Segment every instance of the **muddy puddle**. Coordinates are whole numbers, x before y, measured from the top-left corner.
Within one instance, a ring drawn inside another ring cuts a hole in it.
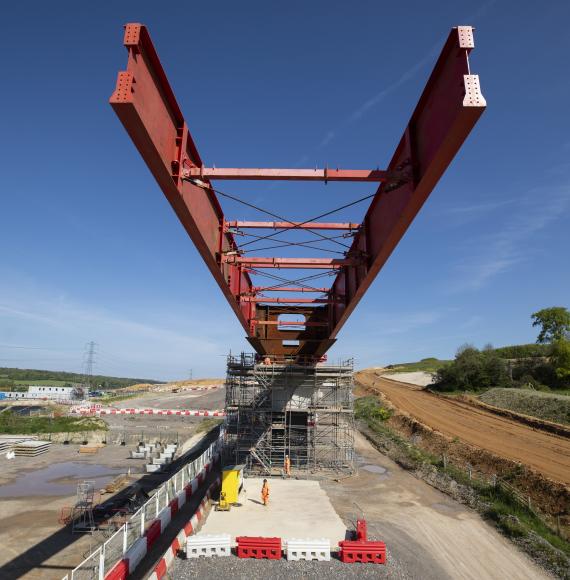
[[[366,459],[362,457],[357,455],[356,460],[357,458],[358,469],[366,471],[372,473],[377,474],[382,479],[386,479],[391,475],[388,469],[378,465],[373,464],[369,464]]]
[[[113,468],[102,465],[73,462],[63,462],[50,465],[44,468],[21,474],[14,481],[0,486],[0,497],[47,496],[75,494],[77,485],[84,480],[94,481],[96,490],[102,487],[111,481],[118,475],[126,471],[122,468]]]

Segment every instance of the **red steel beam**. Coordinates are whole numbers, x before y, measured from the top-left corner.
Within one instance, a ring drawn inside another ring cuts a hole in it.
[[[156,180],[244,328],[249,331],[250,321],[255,315],[255,304],[239,302],[239,295],[250,290],[252,285],[249,275],[236,264],[221,263],[218,257],[221,252],[237,249],[232,233],[223,231],[224,216],[218,200],[207,188],[202,188],[182,179],[180,168],[186,164],[199,166],[203,164],[145,26],[136,23],[125,25],[124,44],[128,52],[127,71],[119,72],[115,90],[110,99],[110,103]]]
[[[348,266],[356,266],[360,261],[355,259],[315,258],[285,258],[263,257],[246,257],[230,255],[228,256],[224,255],[222,258],[222,263],[233,264],[239,264],[246,267],[257,268],[321,269],[337,269]]]
[[[328,292],[331,288],[324,287],[320,288],[316,287],[275,287],[270,286],[266,287],[262,286],[254,286],[252,289],[254,293],[263,292],[288,292],[311,293],[323,293]]]
[[[242,301],[258,303],[292,304],[331,304],[336,301],[329,298],[318,299],[310,298],[290,298],[274,297],[276,298],[254,296],[256,297],[242,297]]]
[[[368,263],[359,267],[341,269],[330,291],[336,295],[345,296],[345,303],[332,306],[330,313],[331,330],[330,339],[335,337],[389,257],[467,137],[486,107],[486,102],[481,93],[478,76],[471,74],[468,55],[474,47],[473,30],[468,26],[462,26],[451,30],[433,71],[389,164],[388,171],[409,171],[410,179],[396,188],[380,186],[366,214],[362,227],[353,240],[351,250],[365,251],[368,258]]]
[[[271,325],[284,326],[307,327],[328,327],[328,322],[317,322],[305,321],[300,322],[290,321],[268,320],[253,320],[251,324],[258,325]]]
[[[183,167],[183,176],[189,179],[196,178],[202,180],[257,180],[333,181],[368,182],[382,182],[398,176],[398,171],[389,174],[381,170],[355,170],[333,169],[290,169],[258,168],[211,168],[201,166],[197,167]]]
[[[314,222],[282,222],[244,221],[235,220],[226,222],[226,227],[246,229],[248,228],[263,229],[299,229],[322,230],[356,230],[360,227],[360,223],[336,223]]]
[[[280,333],[261,332],[256,326],[267,324],[287,325],[275,320],[278,315],[305,309],[313,319],[303,326],[320,326],[322,330],[302,331],[298,353],[304,355],[322,355],[333,343],[337,334],[389,257],[486,107],[486,103],[480,91],[478,76],[471,74],[468,56],[474,45],[472,28],[466,26],[452,29],[417,105],[386,170],[278,169],[220,169],[204,167],[146,29],[141,24],[130,24],[125,27],[124,43],[128,52],[127,70],[119,73],[116,88],[110,100],[112,106],[246,331],[250,342],[260,354],[279,354]],[[342,181],[380,182],[379,186],[362,224],[315,224],[268,222],[241,222],[242,227],[264,227],[270,229],[345,229],[338,226],[357,225],[348,256],[359,257],[333,260],[313,258],[249,258],[241,256],[231,231],[226,220],[210,183],[211,179]],[[323,306],[263,306],[242,297],[254,295],[253,285],[248,274],[249,268],[289,268],[338,270],[337,276]]]

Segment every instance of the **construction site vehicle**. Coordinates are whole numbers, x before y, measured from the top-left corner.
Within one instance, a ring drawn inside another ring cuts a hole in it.
[[[238,502],[239,494],[243,487],[243,472],[245,465],[234,465],[225,467],[222,470],[222,486],[220,494],[220,499],[218,505],[216,506],[216,510],[221,511],[229,511],[232,505],[236,505]]]

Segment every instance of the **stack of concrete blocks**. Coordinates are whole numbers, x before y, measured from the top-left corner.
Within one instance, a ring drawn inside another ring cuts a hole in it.
[[[152,457],[151,461],[147,464],[146,469],[147,472],[154,472],[159,470],[165,465],[171,462],[176,452],[177,446],[176,444],[168,444],[164,449],[164,451],[160,451],[160,449],[158,449],[159,445],[149,445],[144,448],[148,449],[152,447],[152,451],[149,451],[149,455],[148,457],[150,460],[150,453],[154,451],[158,452],[158,457]],[[142,446],[139,446],[139,453],[140,451]]]
[[[288,539],[286,542],[286,555],[288,561],[312,560],[323,561],[330,561],[331,557],[331,553],[330,540],[325,538],[317,539]]]
[[[230,542],[232,537],[228,534],[197,534],[199,535],[188,536],[186,546],[186,558],[193,558],[219,556],[223,557],[231,555],[231,549]]]

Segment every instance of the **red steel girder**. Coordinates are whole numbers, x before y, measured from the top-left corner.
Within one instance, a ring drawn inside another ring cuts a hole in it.
[[[263,268],[300,269],[324,269],[328,270],[337,269],[348,266],[356,266],[360,260],[347,258],[346,259],[326,258],[288,258],[266,257],[246,257],[229,255],[225,255],[221,257],[223,263],[234,264],[239,264],[245,267],[258,269]]]
[[[257,325],[282,326],[305,327],[328,327],[328,322],[313,322],[309,321],[303,322],[288,321],[268,320],[253,320],[251,324]]]
[[[327,292],[331,289],[327,287],[320,287],[322,288],[314,287],[290,287],[268,286],[254,286],[252,289],[254,293],[263,292],[288,292],[311,293],[323,293]]]
[[[197,178],[201,180],[271,180],[286,181],[290,180],[301,181],[339,181],[362,182],[383,182],[392,178],[397,179],[400,172],[394,171],[389,175],[383,170],[363,170],[325,169],[286,169],[264,168],[209,168],[200,166],[198,167],[183,167],[183,174],[184,178]]]
[[[467,26],[452,29],[411,118],[386,170],[296,169],[221,169],[204,167],[146,29],[142,24],[127,24],[124,41],[128,53],[127,70],[119,73],[116,88],[110,100],[111,104],[246,331],[250,342],[260,354],[292,354],[291,347],[279,346],[283,339],[292,337],[293,330],[282,332],[271,327],[287,326],[277,320],[282,313],[304,313],[306,330],[296,333],[300,345],[295,351],[299,355],[320,356],[332,345],[337,334],[400,240],[484,110],[486,103],[480,91],[478,76],[470,73],[468,56],[474,45],[472,28]],[[344,181],[380,182],[379,187],[362,224],[321,224],[297,222],[227,222],[209,179]],[[354,236],[345,260],[283,258],[249,258],[241,256],[230,227],[260,227],[268,229],[348,229]],[[255,293],[248,271],[258,268],[330,269],[339,271],[323,306],[270,306],[242,299]]]
[[[342,269],[332,287],[331,292],[345,297],[345,303],[332,306],[330,314],[331,330],[330,339],[335,337],[391,254],[479,118],[486,108],[486,102],[481,93],[478,76],[471,74],[468,55],[474,47],[473,29],[467,25],[452,29],[417,105],[388,166],[388,171],[402,170],[409,167],[411,179],[395,189],[380,185],[363,222],[363,226],[353,240],[351,251],[365,251],[369,258],[366,266]]]
[[[283,221],[275,222],[251,221],[244,221],[234,220],[225,222],[227,227],[245,229],[251,228],[260,229],[298,229],[321,230],[356,230],[360,227],[360,223],[348,223],[306,222],[287,222]]]
[[[331,304],[335,302],[335,300],[328,298],[319,299],[309,298],[289,298],[277,297],[273,298],[267,297],[253,296],[255,297],[242,297],[241,300],[246,302],[263,303],[288,304]]]

